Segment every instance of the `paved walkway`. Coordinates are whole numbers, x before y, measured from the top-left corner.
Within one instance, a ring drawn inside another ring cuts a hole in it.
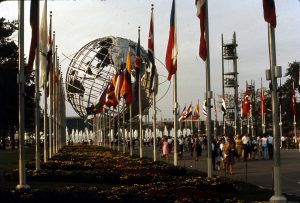
[[[217,171],[213,171],[213,175],[226,176],[232,179],[250,183],[256,185],[266,188],[273,189],[273,180],[272,176],[273,172],[273,160],[251,160],[246,162],[236,162],[233,167],[233,175],[224,174],[224,170]],[[283,193],[296,195],[300,197],[300,152],[297,150],[281,150],[281,168],[282,190]],[[178,165],[188,168],[196,169],[206,173],[207,169],[206,151],[203,151],[202,156],[199,161],[196,161],[190,157],[189,152],[185,152],[183,160],[178,159]],[[153,157],[152,147],[145,147],[143,150],[143,157]],[[158,160],[163,161],[163,160],[158,151],[157,158]],[[169,163],[173,163],[173,153],[170,157]],[[139,155],[139,151],[135,149],[133,153]]]

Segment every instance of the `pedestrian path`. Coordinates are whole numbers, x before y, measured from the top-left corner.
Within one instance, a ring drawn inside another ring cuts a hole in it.
[[[229,177],[231,179],[237,180],[249,183],[266,188],[271,189],[273,188],[273,180],[272,176],[273,172],[273,160],[250,160],[245,162],[244,161],[238,162],[236,161],[233,167],[233,174],[231,175],[225,173],[224,170],[217,171],[213,171],[213,175]],[[295,195],[300,197],[300,174],[299,170],[300,166],[300,154],[298,150],[281,150],[281,167],[282,191],[283,193]],[[201,157],[199,161],[195,161],[188,152],[185,152],[183,159],[178,159],[178,165],[181,166],[192,169],[195,169],[203,172],[207,172],[207,166],[206,151],[204,150]],[[153,152],[152,147],[147,147],[143,149],[143,157],[153,157]],[[158,161],[165,161],[158,151],[157,156]],[[170,157],[169,163],[173,164],[173,151]],[[138,155],[139,151],[135,149],[134,154]]]

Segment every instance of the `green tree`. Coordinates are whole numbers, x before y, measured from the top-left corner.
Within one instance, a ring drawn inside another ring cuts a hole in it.
[[[12,38],[13,34],[17,31],[18,27],[17,21],[8,21],[4,18],[0,18],[0,88],[2,96],[0,100],[0,137],[5,150],[5,140],[9,134],[12,142],[12,147],[14,147],[14,134],[18,127],[18,112],[19,108],[18,99],[18,85],[17,81],[18,67],[18,48],[16,44]],[[26,127],[29,129],[33,127],[28,123],[32,123],[32,115],[34,115],[32,111],[34,90],[34,86],[33,82],[34,75],[26,77],[25,94],[25,110],[27,117],[27,123]]]
[[[293,125],[294,119],[292,109],[292,86],[294,82],[294,85],[295,89],[297,88],[299,79],[299,75],[300,61],[295,61],[293,62],[288,64],[288,68],[285,77],[287,77],[285,83],[281,86],[280,90],[282,95],[282,107],[284,126],[284,131],[286,134],[293,129]],[[300,115],[300,106],[298,102],[296,106],[297,111],[295,115]],[[298,116],[297,121],[298,125],[297,125],[299,129],[299,116]]]

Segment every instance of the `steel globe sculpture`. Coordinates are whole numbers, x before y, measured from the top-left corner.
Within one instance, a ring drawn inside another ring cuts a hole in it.
[[[86,114],[86,107],[90,106],[102,93],[110,81],[112,77],[121,63],[125,63],[126,58],[129,46],[131,51],[131,59],[132,67],[134,66],[134,59],[136,52],[137,43],[127,39],[111,36],[99,38],[90,42],[81,48],[74,56],[69,65],[66,76],[66,92],[68,101],[79,116],[83,118]],[[151,106],[151,97],[148,90],[149,82],[150,78],[146,66],[148,64],[147,53],[141,46],[141,76],[142,80],[141,85],[142,109],[145,110]],[[138,104],[133,95],[133,116],[137,115],[138,111]],[[122,99],[118,104],[120,112],[126,111],[127,108]],[[109,111],[115,111],[117,110],[105,107]],[[134,80],[134,68],[132,68],[133,72],[132,75],[132,80]]]

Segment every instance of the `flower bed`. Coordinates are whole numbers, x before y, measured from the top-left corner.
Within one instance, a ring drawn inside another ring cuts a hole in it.
[[[130,157],[121,153],[94,146],[66,146],[59,153],[46,163],[41,163],[41,171],[34,171],[35,163],[30,161],[27,165],[27,182],[31,185],[39,185],[53,182],[57,185],[48,188],[40,187],[27,191],[19,191],[3,189],[0,188],[0,193],[1,201],[14,202],[32,202],[75,201],[121,202],[235,202],[241,199],[240,195],[237,199],[233,194],[238,191],[235,183],[227,179],[218,177],[210,178],[202,177],[198,175],[194,175],[182,167],[175,167],[163,162],[153,162],[149,159],[134,157]],[[7,181],[18,181],[18,170],[14,171],[5,173],[5,177]]]

